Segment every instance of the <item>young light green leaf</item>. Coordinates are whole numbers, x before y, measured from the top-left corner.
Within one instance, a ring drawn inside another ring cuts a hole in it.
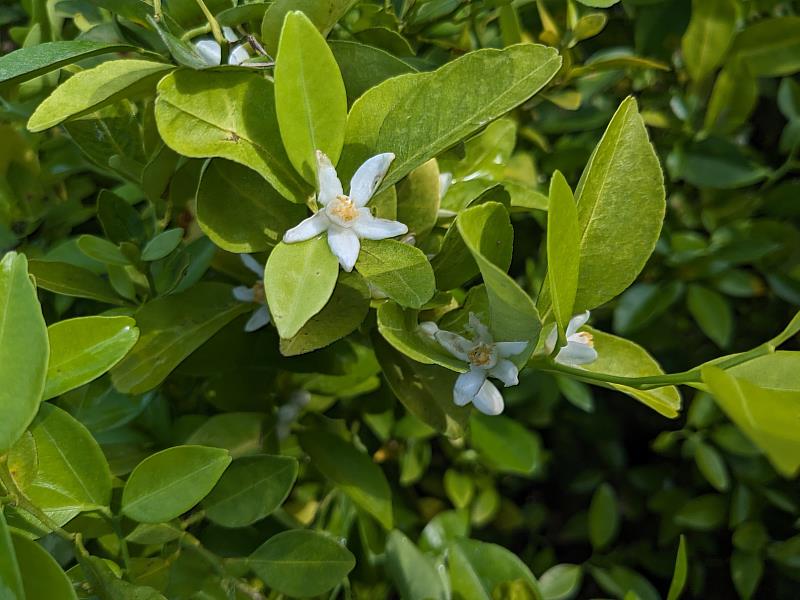
[[[287,244],[281,243],[272,251],[267,262],[264,280],[269,282],[265,287],[268,304],[276,327],[281,337],[287,339],[296,335],[310,318],[320,312],[329,300],[334,290],[339,271],[337,257],[330,251],[325,235],[299,243]]]
[[[280,132],[288,157],[295,168],[310,184],[316,184],[316,150],[322,151],[336,165],[342,148],[347,117],[347,100],[344,84],[336,61],[324,38],[304,13],[293,10],[286,15],[281,34],[274,75],[275,103]]]
[[[141,255],[141,259],[145,261],[154,261],[159,260],[165,257],[178,247],[184,235],[184,230],[181,228],[173,228],[162,232],[157,235],[148,242],[143,249]]]
[[[317,531],[305,530],[288,530],[273,536],[252,553],[248,562],[254,572],[271,588],[280,593],[295,597],[305,597],[318,596],[334,588],[355,566],[355,558],[349,551],[330,536]]]
[[[361,248],[355,268],[376,289],[404,307],[419,309],[433,297],[436,283],[431,265],[423,252],[416,247],[394,240],[387,239],[375,241],[362,239]]]
[[[403,600],[415,600],[422,597],[428,600],[446,600],[447,596],[442,580],[437,573],[431,558],[424,554],[399,530],[394,530],[389,534],[386,546],[387,571]]]
[[[436,224],[440,205],[440,173],[436,160],[430,160],[414,170],[398,184],[397,189],[398,202],[397,211],[397,220],[407,225],[410,233],[420,240],[428,234]]]
[[[232,460],[229,452],[223,449],[200,446],[175,446],[149,456],[133,470],[124,487],[122,498],[122,512],[128,517],[141,523],[155,523],[164,522],[176,518],[196,505],[210,493]]]
[[[722,492],[727,491],[730,485],[730,481],[728,471],[724,461],[720,453],[712,446],[703,442],[699,442],[695,450],[694,456],[697,467],[706,479],[717,491]]]
[[[28,600],[78,600],[71,582],[55,559],[42,546],[31,540],[15,533],[12,538],[15,553],[22,579],[24,595],[16,597]]]
[[[684,60],[688,71],[694,81],[703,81],[717,67],[722,63],[735,31],[738,8],[736,0],[693,0],[692,5],[691,18],[681,44]]]
[[[97,110],[122,98],[135,96],[154,87],[158,79],[174,68],[173,65],[143,60],[126,59],[105,62],[96,67],[79,72],[68,79],[40,104],[29,119],[27,126],[30,131],[35,132],[43,131],[73,117],[77,117]]]
[[[109,370],[123,358],[138,340],[139,332],[133,319],[122,316],[113,317],[92,316],[70,319],[53,324],[48,329],[50,352],[45,389],[42,398],[46,400],[60,395],[95,379]]]
[[[733,367],[728,370],[730,374],[738,378],[746,380],[765,389],[788,390],[800,392],[800,352],[794,351],[779,351],[774,352],[754,359]]]
[[[588,517],[589,533],[589,538],[595,550],[601,550],[607,547],[616,538],[619,528],[619,510],[617,504],[617,497],[613,488],[605,482],[595,491],[590,504]]]
[[[570,600],[576,596],[580,590],[583,577],[583,571],[580,565],[572,564],[559,564],[550,568],[541,575],[539,579],[539,584],[543,600]]]
[[[685,536],[681,535],[675,563],[673,576],[668,593],[667,600],[678,600],[682,594],[688,578],[688,565],[687,548]]]
[[[549,199],[547,237],[548,277],[554,315],[560,328],[566,330],[567,325],[573,314],[573,308],[578,284],[580,252],[580,236],[577,209],[571,189],[560,172],[556,171],[551,180]]]
[[[36,415],[45,384],[49,351],[47,332],[34,285],[28,273],[26,256],[9,251],[0,262],[0,380],[3,384],[0,388],[0,442],[0,454],[5,453],[20,437]]]

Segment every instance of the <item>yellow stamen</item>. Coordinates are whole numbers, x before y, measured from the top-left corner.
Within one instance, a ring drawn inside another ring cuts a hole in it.
[[[580,339],[581,343],[593,348],[594,347],[593,336],[591,333],[583,331],[585,332],[580,332],[576,334]]]
[[[480,344],[472,349],[468,354],[468,359],[470,363],[476,366],[483,366],[487,364],[491,361],[492,357],[491,347],[484,344]]]
[[[349,222],[355,219],[358,215],[358,208],[348,196],[340,195],[334,200],[335,204],[331,209],[331,212],[345,222]]]
[[[260,280],[253,285],[252,289],[254,296],[254,302],[259,303],[263,303],[266,301],[265,292],[263,281]]]

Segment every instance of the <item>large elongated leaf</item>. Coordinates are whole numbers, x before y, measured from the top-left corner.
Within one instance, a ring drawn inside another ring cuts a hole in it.
[[[437,573],[432,558],[422,553],[402,532],[395,530],[390,533],[387,542],[386,550],[387,570],[403,600],[414,600],[418,598],[423,598],[433,600],[443,600],[448,598],[442,580]]]
[[[294,170],[281,143],[274,102],[273,84],[257,74],[239,71],[223,72],[186,71],[173,72],[159,83],[155,112],[158,129],[165,143],[179,154],[196,158],[222,157],[252,168],[261,175],[284,197],[296,202],[303,202],[312,190]]]
[[[83,115],[98,109],[123,97],[136,95],[155,85],[156,81],[174,66],[151,61],[126,59],[106,62],[96,67],[82,71],[69,78],[38,106],[28,122],[28,129],[35,132],[44,130],[54,126],[69,118]]]
[[[3,383],[0,388],[0,454],[5,453],[23,433],[36,414],[44,388],[49,352],[49,347],[46,327],[34,286],[28,275],[26,256],[9,251],[0,262],[0,379]]]
[[[117,296],[110,284],[99,276],[86,269],[64,262],[37,260],[32,260],[29,264],[30,273],[35,277],[37,287],[63,295],[90,299],[113,304],[123,304],[121,298]]]
[[[414,169],[526,100],[542,88],[557,73],[562,61],[554,49],[532,44],[519,44],[503,50],[485,49],[469,53],[431,73],[410,74],[392,78],[369,90],[354,103],[348,118],[345,146],[338,168],[343,176],[351,174],[368,157],[381,152],[394,152],[397,157],[379,190],[388,188]]]
[[[262,40],[267,51],[274,56],[278,51],[281,32],[286,15],[291,11],[302,11],[311,21],[323,36],[326,36],[342,16],[354,5],[356,0],[276,0],[269,5],[262,22]]]
[[[363,240],[357,263],[356,268],[376,289],[403,306],[419,309],[432,298],[435,290],[435,280],[433,271],[425,254],[419,249],[395,240],[381,240],[377,241]]]
[[[572,192],[562,174],[557,171],[553,176],[550,187],[547,238],[548,281],[552,298],[553,311],[558,325],[564,330],[573,314],[573,307],[577,290],[579,271],[580,236],[578,222],[577,209]]]
[[[731,49],[731,56],[742,61],[753,75],[763,77],[772,77],[789,75],[800,70],[800,16],[785,16],[768,19],[764,19],[748,27],[737,36]]]
[[[651,254],[660,233],[665,211],[665,193],[662,174],[658,159],[650,142],[635,100],[631,97],[622,102],[586,166],[576,190],[581,241],[580,275],[575,304],[575,313],[596,307],[615,297],[632,283]]]
[[[4,557],[0,564],[0,590],[4,595],[0,595],[0,597],[10,600],[14,598],[23,598],[23,586],[22,579],[11,538],[10,532],[5,519],[2,507],[0,507],[0,556]]]
[[[14,535],[12,539],[17,560],[21,574],[24,592],[24,596],[18,596],[17,598],[29,600],[78,600],[71,582],[55,559],[41,546],[35,542],[20,535]]]
[[[682,39],[682,49],[686,67],[693,79],[700,82],[722,63],[725,54],[732,40],[736,25],[737,9],[737,2],[733,0],[695,0],[692,4],[691,19],[687,30]]]
[[[185,292],[157,299],[141,307],[135,316],[140,332],[139,340],[130,352],[111,372],[115,387],[121,391],[134,394],[150,390],[162,382],[177,365],[218,331],[237,316],[253,309],[250,305],[236,301],[229,286],[215,283],[199,283]]]

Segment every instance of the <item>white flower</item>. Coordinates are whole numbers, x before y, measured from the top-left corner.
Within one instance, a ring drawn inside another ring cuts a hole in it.
[[[454,386],[454,402],[460,407],[472,402],[477,409],[487,415],[498,415],[504,410],[503,397],[495,385],[488,380],[489,376],[499,379],[507,387],[518,384],[518,367],[506,357],[521,354],[529,343],[524,341],[512,342],[494,342],[488,328],[482,324],[474,314],[469,314],[469,328],[474,334],[473,340],[469,340],[457,334],[437,328],[433,334],[437,342],[454,356],[468,363],[470,370],[459,375]],[[426,325],[421,328],[424,333],[434,332],[432,327]]]
[[[260,277],[252,287],[243,286],[239,286],[233,289],[233,296],[238,300],[242,302],[259,304],[262,305],[255,310],[246,324],[244,330],[247,332],[252,332],[266,326],[271,320],[271,316],[266,301],[263,281],[264,267],[257,262],[253,257],[248,254],[241,254],[240,258],[245,266]]]
[[[216,66],[220,65],[221,59],[221,49],[219,44],[214,38],[204,38],[194,42],[195,49],[205,62],[211,66]],[[239,65],[251,57],[244,44],[240,44],[231,47],[229,54],[228,61],[228,65]],[[230,42],[236,42],[239,38],[233,30],[229,27],[223,27],[222,31],[225,38]]]
[[[588,332],[577,332],[588,320],[590,315],[590,311],[586,311],[571,318],[566,329],[567,344],[561,348],[555,358],[556,362],[568,366],[577,366],[591,363],[597,359],[598,355],[594,347],[593,336]],[[548,355],[552,353],[558,340],[557,328],[554,328],[549,334],[545,344],[545,350]]]
[[[283,440],[287,438],[291,430],[292,425],[295,423],[302,410],[311,401],[311,394],[305,390],[296,390],[291,395],[288,402],[278,408],[276,418],[277,422],[276,427],[276,433],[279,440]]]
[[[350,196],[344,195],[342,185],[328,157],[322,151],[317,151],[317,175],[319,191],[317,200],[321,207],[318,212],[286,232],[283,239],[284,243],[295,243],[310,239],[326,230],[329,247],[344,269],[349,272],[353,269],[360,251],[360,239],[380,240],[408,233],[407,226],[399,222],[374,217],[366,205],[386,173],[394,157],[393,153],[383,153],[370,158],[359,167],[350,183]]]

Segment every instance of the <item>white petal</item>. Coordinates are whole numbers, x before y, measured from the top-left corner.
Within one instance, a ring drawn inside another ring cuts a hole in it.
[[[357,260],[360,250],[360,243],[356,234],[350,229],[335,226],[328,229],[328,243],[331,250],[338,259],[340,264],[344,270],[350,272],[353,268]]]
[[[444,330],[439,330],[434,334],[437,342],[455,357],[465,361],[468,360],[467,355],[474,345],[472,341],[452,332]]]
[[[590,314],[588,310],[571,318],[567,326],[566,333],[566,337],[568,338],[573,335],[588,321]]]
[[[439,174],[439,198],[442,199],[446,194],[452,182],[453,177],[452,173],[445,172]]]
[[[394,153],[383,153],[372,157],[366,161],[360,166],[351,179],[349,196],[357,206],[361,207],[367,204],[388,170],[391,163],[395,157]]]
[[[555,359],[558,363],[570,366],[576,366],[590,363],[595,361],[598,355],[594,348],[586,344],[578,342],[569,342],[566,346],[560,350]]]
[[[312,238],[328,229],[330,222],[324,211],[320,210],[319,212],[304,220],[296,226],[286,231],[283,237],[284,243],[294,243],[304,241]]]
[[[343,195],[343,188],[335,169],[330,160],[323,152],[316,150],[317,164],[317,179],[319,192],[317,198],[319,203],[324,206],[339,195]]]
[[[460,374],[455,383],[453,393],[454,403],[459,406],[463,406],[472,401],[479,390],[486,380],[486,371],[482,369],[473,367],[469,372]]]
[[[495,347],[501,357],[515,356],[524,352],[528,345],[528,342],[519,341],[517,342],[496,342]]]
[[[222,32],[225,39],[229,42],[233,42],[238,41],[239,37],[232,28],[226,26],[222,28]]]
[[[502,395],[495,385],[491,381],[487,380],[480,389],[472,401],[474,405],[480,412],[492,416],[500,415],[504,409],[504,403]]]
[[[195,49],[205,62],[211,66],[219,66],[221,59],[221,50],[219,45],[214,39],[203,39],[194,42]]]
[[[265,326],[270,322],[270,315],[266,306],[262,306],[255,311],[254,311],[250,318],[246,324],[244,330],[247,332],[252,332]]]
[[[545,341],[544,348],[545,353],[549,356],[554,351],[556,344],[558,340],[558,329],[556,324],[552,322],[550,330],[547,336]]]
[[[406,225],[397,221],[373,217],[367,208],[360,209],[358,217],[353,225],[353,229],[358,236],[363,239],[376,240],[386,239],[407,233],[408,229]]]
[[[259,279],[262,279],[264,275],[264,266],[262,265],[249,254],[240,254],[240,259],[244,265],[244,266],[257,275],[258,275]]]
[[[423,336],[435,341],[435,336],[439,329],[438,325],[432,321],[425,321],[419,323],[418,328],[419,333]]]
[[[518,376],[518,369],[514,363],[506,359],[501,359],[489,372],[489,374],[503,382],[506,387],[517,385],[519,383]]]
[[[244,45],[238,45],[231,48],[228,59],[228,65],[239,65],[251,57]]]
[[[493,343],[493,338],[489,330],[478,318],[474,313],[470,312],[469,315],[469,327],[475,334],[480,342],[488,344]]]
[[[245,286],[236,286],[232,292],[234,297],[241,302],[251,303],[255,301],[255,297],[253,289],[249,287]]]

